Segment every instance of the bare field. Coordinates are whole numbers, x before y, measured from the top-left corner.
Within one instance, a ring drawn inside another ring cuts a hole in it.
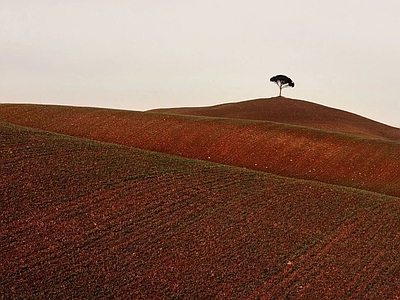
[[[86,140],[0,123],[0,291],[0,299],[80,298],[156,299],[270,299],[287,297],[308,299],[345,298],[395,299],[400,296],[400,199],[375,193],[310,181],[285,178],[261,172]],[[95,127],[90,123],[89,132]],[[82,119],[88,121],[86,114]]]
[[[358,136],[277,123],[204,117],[196,117],[104,109],[52,106],[26,105],[0,105],[0,120],[25,126],[33,127],[55,132],[133,147],[252,169],[289,177],[314,180],[362,189],[400,197],[400,142]]]
[[[392,140],[400,142],[400,128],[395,128],[346,111],[341,110],[302,100],[293,99],[282,97],[267,98],[250,100],[233,103],[228,103],[206,107],[169,108],[163,109],[156,109],[151,111],[173,114],[179,114],[227,118],[272,121],[281,123],[304,126],[313,128],[346,133],[368,137]]]

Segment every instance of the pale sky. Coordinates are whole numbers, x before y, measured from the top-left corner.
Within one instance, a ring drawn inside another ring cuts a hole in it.
[[[296,83],[295,88],[283,90],[283,95],[349,111],[392,126],[400,127],[400,0],[338,0],[334,1],[312,0],[259,0],[212,0],[193,1],[184,0],[0,0],[0,103],[35,103],[122,108],[133,110],[145,110],[164,107],[205,106],[278,95],[278,87],[268,79],[277,74],[287,75]]]

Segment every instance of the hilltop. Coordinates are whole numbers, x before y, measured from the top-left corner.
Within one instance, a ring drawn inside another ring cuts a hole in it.
[[[293,298],[314,299],[335,298],[358,299],[394,299],[400,295],[400,242],[399,229],[400,199],[371,192],[313,181],[285,178],[262,172],[174,156],[17,126],[0,122],[0,299],[76,298],[81,299],[105,298],[126,299],[252,299]],[[141,127],[125,137],[126,141],[145,130],[150,138],[157,139],[151,127],[163,118],[156,114],[134,114],[104,110],[25,106],[25,121],[49,127],[84,133],[116,139],[119,135],[105,135],[113,129],[117,132],[134,119],[140,119],[133,125]],[[216,120],[212,119],[209,125],[214,131]],[[151,122],[138,116],[152,117]],[[47,116],[40,119],[39,110]],[[16,113],[17,107],[7,107]],[[190,123],[184,118],[183,127]],[[304,137],[311,133],[303,130]]]
[[[382,138],[391,140],[400,141],[400,129],[383,124],[358,115],[341,110],[302,100],[293,99],[282,97],[271,97],[273,98],[258,99],[218,105],[208,107],[204,107],[156,109],[151,111],[166,113],[229,118],[240,119],[247,119],[278,122],[281,123],[305,126],[320,129],[377,138]]]

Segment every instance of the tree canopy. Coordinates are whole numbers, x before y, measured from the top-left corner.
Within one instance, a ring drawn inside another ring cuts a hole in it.
[[[295,84],[294,83],[290,78],[285,75],[276,75],[270,78],[271,83],[272,82],[274,82],[278,85],[279,89],[279,96],[281,96],[282,90],[283,88],[290,87],[294,87]]]

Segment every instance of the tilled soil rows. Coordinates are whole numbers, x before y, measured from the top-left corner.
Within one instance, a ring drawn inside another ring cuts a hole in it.
[[[400,198],[305,180],[290,179],[250,170],[81,139],[0,123],[0,299],[66,299],[70,298],[91,299],[95,298],[138,299],[269,299],[286,297],[309,298],[372,298],[393,299],[400,296],[400,235],[399,228]]]
[[[257,170],[293,178],[307,179],[362,189],[400,197],[400,143],[395,141],[382,140],[277,123],[246,120],[240,120],[197,117],[90,108],[29,105],[5,105],[0,105],[0,120],[59,133],[149,150]]]

